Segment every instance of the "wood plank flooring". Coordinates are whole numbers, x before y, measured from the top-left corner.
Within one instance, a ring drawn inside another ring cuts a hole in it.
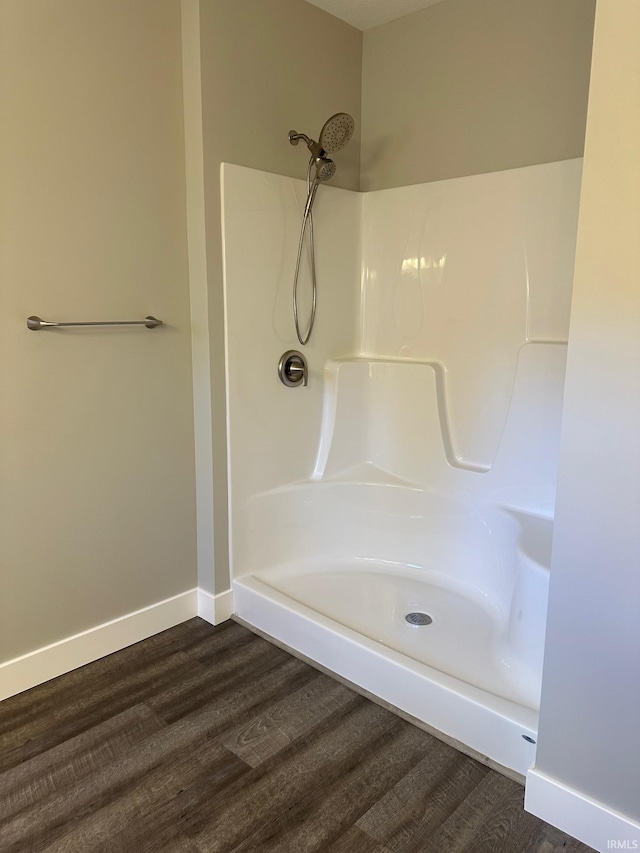
[[[76,853],[226,853],[316,851],[326,853],[588,853],[589,849],[523,811],[523,787],[453,749],[233,622],[214,627],[197,618],[0,703],[0,853]]]

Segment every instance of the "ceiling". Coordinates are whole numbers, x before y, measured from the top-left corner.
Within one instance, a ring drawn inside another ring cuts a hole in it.
[[[443,1],[444,0],[307,0],[309,2],[354,26],[361,30],[365,30],[388,22]]]

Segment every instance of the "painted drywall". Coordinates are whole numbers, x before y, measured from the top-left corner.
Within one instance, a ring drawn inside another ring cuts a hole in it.
[[[286,134],[292,128],[315,136],[329,116],[338,111],[350,112],[356,120],[356,134],[349,146],[334,156],[339,170],[332,184],[357,190],[359,182],[362,32],[302,0],[198,0],[184,0],[186,15],[192,23],[199,17],[200,42],[190,46],[201,54],[201,116],[203,137],[204,213],[206,275],[192,281],[192,295],[207,313],[208,331],[194,329],[194,335],[209,335],[210,353],[201,348],[193,369],[201,378],[210,370],[211,426],[197,426],[203,436],[210,432],[212,445],[208,446],[206,436],[198,446],[197,466],[213,463],[214,547],[215,577],[201,566],[200,586],[216,593],[228,588],[228,524],[226,478],[226,430],[222,262],[220,206],[220,166],[222,161],[300,178],[306,176],[307,148],[290,146]],[[206,420],[207,388],[196,386],[196,407]],[[187,139],[198,132],[196,115],[187,116]]]
[[[0,159],[0,280],[3,286],[0,319],[0,549],[0,662],[195,587],[195,504],[187,246],[185,215],[183,119],[179,0],[55,0],[4,0],[0,5],[0,99],[3,105]],[[154,314],[167,324],[153,332],[142,328],[27,331],[25,320],[32,313],[50,320],[126,320]]]
[[[637,664],[640,659],[640,527],[640,289],[637,282],[640,265],[640,160],[637,153],[640,136],[640,54],[636,46],[640,25],[640,6],[636,0],[598,0],[567,370],[540,726],[536,770],[640,825],[640,758],[637,738],[639,691]]]
[[[538,164],[582,156],[584,138],[595,0],[448,0],[364,33],[363,70],[361,188],[367,191]]]

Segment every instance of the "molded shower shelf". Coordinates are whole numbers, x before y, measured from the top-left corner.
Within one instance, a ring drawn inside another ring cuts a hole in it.
[[[552,517],[555,500],[554,481],[567,346],[556,343],[528,343],[520,349],[509,404],[503,416],[500,408],[478,428],[478,452],[463,458],[456,445],[455,431],[451,426],[443,369],[435,363],[364,357],[328,361],[325,371],[322,425],[313,479],[358,480],[358,470],[377,481],[398,482],[447,495],[465,494],[544,517]]]

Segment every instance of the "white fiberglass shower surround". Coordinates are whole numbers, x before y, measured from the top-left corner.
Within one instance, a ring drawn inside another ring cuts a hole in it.
[[[363,194],[323,186],[315,204],[318,301],[314,333],[304,351],[310,373],[307,387],[286,388],[277,377],[280,356],[297,345],[291,310],[291,289],[305,182],[230,165],[222,166],[232,578],[235,614],[244,621],[476,753],[522,776],[534,762],[544,640],[557,460],[582,160],[569,161]]]

